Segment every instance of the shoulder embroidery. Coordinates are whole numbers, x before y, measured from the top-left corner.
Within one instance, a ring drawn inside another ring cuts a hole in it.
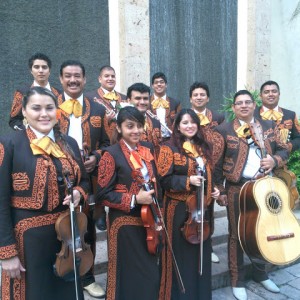
[[[99,116],[91,116],[90,119],[91,124],[93,127],[100,128],[101,126],[101,117]]]
[[[99,163],[98,176],[98,184],[102,187],[106,187],[111,179],[115,171],[115,162],[112,156],[107,152],[105,152],[101,159]]]
[[[173,160],[173,154],[172,150],[168,147],[166,146],[162,146],[160,152],[158,160],[158,173],[162,176],[166,175],[172,164]]]

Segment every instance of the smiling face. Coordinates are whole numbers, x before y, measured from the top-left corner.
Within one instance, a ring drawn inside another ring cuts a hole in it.
[[[128,99],[130,103],[134,105],[142,114],[146,113],[150,106],[150,97],[148,92],[142,93],[138,91],[134,91],[134,89],[131,93],[131,97]]]
[[[205,109],[208,102],[209,102],[209,98],[205,89],[201,88],[197,88],[193,90],[192,95],[190,99],[190,103],[191,103],[193,109],[199,112],[201,112]]]
[[[182,135],[183,134],[187,139],[192,139],[196,134],[198,130],[198,126],[197,124],[192,118],[189,114],[184,114],[179,124],[178,129]]]
[[[99,77],[98,78],[99,82],[104,89],[109,91],[112,92],[116,84],[116,78],[114,70],[110,69],[103,69]]]
[[[64,92],[70,96],[71,98],[76,99],[83,93],[84,85],[85,87],[86,79],[84,75],[83,77],[83,72],[80,66],[74,65],[69,65],[71,66],[67,66],[62,70],[62,74],[60,77],[60,81],[62,85]]]
[[[274,84],[270,84],[272,85],[265,85],[260,95],[263,105],[269,109],[273,109],[278,105],[280,93],[277,86]]]
[[[249,95],[245,94],[244,94],[236,97],[234,104],[232,105],[232,109],[235,114],[237,118],[247,123],[251,122],[252,118],[253,120],[254,110],[256,106],[255,102],[253,101]]]
[[[121,127],[117,126],[117,130],[124,140],[131,148],[135,148],[137,144],[140,140],[140,138],[144,131],[143,125],[140,123],[132,120],[126,119],[125,121],[121,123]]]
[[[161,97],[165,95],[166,93],[167,88],[167,84],[164,80],[163,78],[157,78],[153,81],[152,88],[156,96]]]
[[[26,107],[21,110],[28,123],[31,127],[41,133],[47,135],[51,130],[57,122],[56,117],[56,108],[54,100],[51,97],[46,95],[35,94],[30,96],[27,103]]]
[[[33,62],[31,70],[31,73],[34,78],[34,79],[39,85],[44,87],[47,85],[50,74],[50,69],[47,62],[44,60],[39,59],[35,59]]]

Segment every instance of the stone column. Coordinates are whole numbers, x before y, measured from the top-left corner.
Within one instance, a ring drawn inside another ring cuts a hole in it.
[[[237,85],[237,89],[243,89],[246,87],[251,90],[258,89],[262,83],[270,78],[271,66],[271,0],[238,0],[238,40]]]
[[[110,65],[115,68],[117,80],[116,89],[126,94],[128,86],[136,82],[143,82],[149,85],[150,63],[150,42],[149,37],[150,33],[149,24],[149,0],[117,0],[109,0],[109,16],[110,38]]]

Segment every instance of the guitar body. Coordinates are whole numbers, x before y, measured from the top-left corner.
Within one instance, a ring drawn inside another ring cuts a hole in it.
[[[298,222],[291,210],[290,205],[290,194],[284,182],[278,178],[267,176],[255,181],[246,182],[241,189],[239,198],[240,204],[240,213],[238,227],[238,233],[241,245],[245,253],[251,258],[259,259],[277,265],[282,265],[290,263],[296,260],[300,257],[300,227]]]

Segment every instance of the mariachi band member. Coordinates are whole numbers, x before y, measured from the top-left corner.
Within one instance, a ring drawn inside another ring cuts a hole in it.
[[[162,140],[161,135],[161,126],[160,121],[153,117],[150,108],[150,87],[149,87],[143,83],[133,83],[127,90],[127,99],[129,103],[133,105],[143,114],[145,119],[144,126],[144,130],[140,140],[149,142],[153,144],[155,152],[155,156],[157,157],[159,152],[160,146]]]
[[[151,110],[160,122],[161,124],[161,134],[163,141],[167,140],[171,137],[173,123],[176,115],[181,109],[181,104],[178,100],[171,97],[167,95],[167,78],[165,74],[161,72],[156,72],[152,77],[151,81],[153,93],[150,100],[151,104],[150,106]]]
[[[160,276],[158,261],[158,256],[149,253],[147,249],[146,236],[146,230],[143,226],[141,215],[141,210],[149,205],[153,204],[154,189],[144,190],[141,186],[140,177],[147,182],[153,180],[157,177],[153,154],[153,146],[149,143],[139,141],[143,133],[145,118],[136,108],[129,106],[120,110],[117,119],[117,142],[105,150],[99,163],[98,172],[98,182],[97,201],[109,207],[108,220],[108,262],[107,285],[107,300],[132,299],[158,299]]]
[[[262,120],[273,120],[277,125],[279,129],[281,140],[284,143],[286,143],[290,152],[293,152],[300,149],[300,127],[297,116],[295,112],[284,108],[280,106],[279,107],[280,89],[278,83],[270,80],[262,84],[260,90],[260,95],[262,102],[262,107],[256,107],[254,114],[257,119]]]
[[[160,292],[160,299],[211,299],[211,240],[210,236],[212,212],[211,205],[213,198],[219,197],[219,190],[213,186],[212,177],[212,166],[213,152],[205,137],[203,130],[200,126],[198,117],[192,109],[182,109],[176,117],[173,127],[173,133],[171,139],[164,145],[161,148],[158,161],[158,171],[161,178],[160,183],[165,192],[164,198],[165,220],[166,226],[171,240],[172,246],[185,289],[185,294],[180,291],[175,272],[172,272],[172,259],[170,249],[165,247],[162,256],[162,278]],[[196,189],[202,187],[204,188],[203,209],[201,212],[205,225],[206,235],[194,245],[188,236],[183,235],[183,229],[189,217],[188,212],[193,205],[197,206],[195,200],[197,201]],[[200,275],[199,264],[201,260],[202,275]],[[200,247],[203,247],[203,254],[200,256]],[[196,168],[200,171],[197,175]]]
[[[11,109],[9,121],[9,125],[12,129],[17,130],[21,130],[25,129],[23,122],[24,117],[22,114],[22,101],[23,97],[32,87],[36,86],[40,86],[46,88],[52,92],[56,96],[60,95],[60,91],[51,84],[50,86],[49,78],[51,70],[52,63],[49,57],[42,53],[36,53],[30,57],[28,61],[28,65],[30,72],[33,77],[33,82],[18,88],[14,93],[13,101]]]
[[[239,198],[241,188],[247,181],[255,179],[262,175],[262,169],[264,174],[269,174],[274,169],[284,166],[288,158],[288,153],[287,146],[281,142],[278,129],[272,120],[258,120],[254,118],[254,113],[256,105],[252,95],[248,90],[241,90],[235,93],[232,108],[236,118],[232,121],[228,123],[223,123],[215,128],[213,142],[220,145],[220,150],[216,159],[215,169],[214,174],[216,183],[221,192],[219,199],[217,199],[217,203],[222,206],[227,206],[227,214],[229,227],[228,246],[228,261],[233,295],[238,299],[243,300],[247,299],[247,294],[245,286],[245,277],[246,275],[243,262],[244,257],[238,234],[238,222],[240,213]],[[253,280],[260,283],[266,290],[277,293],[281,290],[277,286],[268,276],[264,264],[252,261],[253,276]],[[261,156],[259,145],[252,136],[250,131],[249,124],[254,122],[262,128],[262,136],[267,153],[265,157]],[[224,185],[224,179],[226,179],[225,188]]]
[[[66,188],[62,174],[67,170],[74,183],[73,195],[75,207],[82,200],[87,200],[88,182],[86,173],[80,157],[80,152],[76,142],[73,138],[63,135],[59,130],[56,118],[57,100],[54,94],[47,89],[40,87],[34,87],[23,97],[22,112],[28,124],[25,130],[14,132],[0,139],[0,174],[1,178],[0,193],[0,258],[2,262],[2,299],[38,300],[43,299],[75,299],[75,290],[74,281],[68,282],[54,275],[53,266],[61,246],[55,230],[55,222],[62,213],[69,209],[70,195],[66,196]]]
[[[116,126],[116,117],[118,112],[122,107],[122,106],[126,100],[126,96],[120,93],[115,90],[116,82],[116,76],[114,68],[108,65],[105,65],[100,68],[98,80],[100,84],[99,88],[93,91],[86,93],[86,95],[90,100],[98,102],[101,105],[106,109],[105,128],[105,130],[111,140],[111,138]]]
[[[191,107],[199,117],[200,125],[203,129],[205,134],[209,137],[212,133],[211,131],[218,125],[222,123],[225,119],[224,114],[221,114],[215,111],[213,111],[207,108],[207,104],[209,103],[210,99],[210,93],[209,88],[207,84],[203,82],[194,82],[190,87],[189,93],[190,99]],[[219,257],[213,252],[212,248],[211,259],[213,263],[219,263]]]
[[[89,176],[91,184],[97,180],[97,168],[101,153],[101,149],[109,145],[109,139],[104,127],[105,110],[102,106],[86,97],[84,90],[86,82],[85,69],[84,65],[80,62],[75,60],[67,60],[62,63],[60,69],[60,79],[63,89],[63,93],[58,97],[59,107],[58,117],[60,126],[63,133],[73,137],[77,142],[80,149],[83,153],[84,166]],[[94,213],[94,206],[93,195],[96,184],[91,186],[91,194],[89,198],[88,204],[84,206],[83,210],[88,219],[88,228],[85,237],[86,242],[91,245],[92,252],[96,257],[96,236],[95,221],[93,217]],[[99,298],[105,296],[105,290],[95,281],[94,270],[94,263],[91,268],[81,279],[83,287],[91,296]]]
[[[108,65],[105,65],[100,68],[98,80],[101,86],[95,90],[86,93],[86,95],[90,100],[98,103],[105,108],[106,114],[105,118],[103,119],[103,123],[105,131],[111,141],[112,135],[115,131],[116,125],[116,118],[118,113],[121,108],[127,104],[126,96],[120,93],[115,90],[116,82],[116,74],[114,68]],[[106,220],[106,215],[105,208],[100,205],[95,205],[94,214],[95,224],[98,229],[103,231],[107,229]],[[92,182],[96,183],[96,180]]]

